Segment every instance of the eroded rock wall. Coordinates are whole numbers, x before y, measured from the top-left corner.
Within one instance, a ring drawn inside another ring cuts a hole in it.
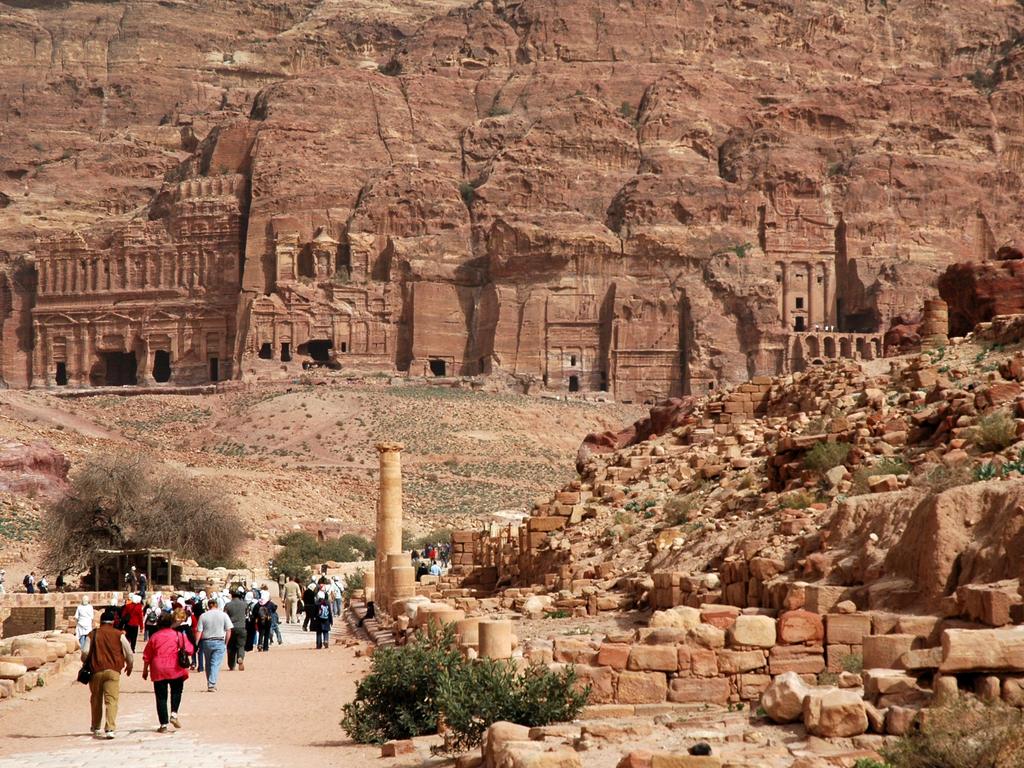
[[[799,369],[819,359],[872,354],[820,344],[818,332],[877,333],[933,295],[937,278],[950,262],[987,260],[1019,231],[1021,150],[1019,52],[1024,12],[1018,5],[843,2],[737,4],[723,0],[638,0],[611,10],[597,0],[318,6],[251,1],[242,6],[96,5],[2,7],[0,34],[13,53],[1,66],[15,87],[5,94],[0,221],[9,255],[47,252],[32,236],[95,239],[88,229],[138,231],[138,221],[165,222],[169,247],[201,263],[236,263],[214,287],[201,269],[183,280],[190,300],[225,315],[217,331],[218,376],[263,376],[307,359],[437,376],[506,372],[556,390],[610,390],[618,399],[638,401],[706,391],[760,374]],[[213,237],[190,250],[175,227],[187,215],[166,205],[170,192],[186,181],[240,175],[238,202],[220,215],[238,220],[238,242]],[[59,349],[42,338],[32,360],[5,361],[10,382],[56,383]],[[150,322],[141,316],[124,345],[152,358]],[[189,381],[201,379],[207,348],[185,340]],[[78,305],[116,304],[115,295],[86,297],[69,288],[68,317]],[[233,282],[234,307],[221,308],[220,286]],[[138,359],[137,379],[156,364]]]

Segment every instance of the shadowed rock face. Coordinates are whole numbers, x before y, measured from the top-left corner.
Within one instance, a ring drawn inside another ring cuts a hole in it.
[[[0,375],[15,386],[132,381],[184,383],[263,375],[316,359],[440,376],[503,371],[559,390],[608,391],[621,400],[650,401],[801,367],[830,354],[799,333],[835,325],[842,333],[877,333],[934,293],[937,276],[952,262],[985,259],[1017,236],[1022,148],[1018,37],[1024,14],[1018,5],[844,2],[737,4],[723,0],[637,0],[612,10],[598,0],[499,2],[283,3],[250,0],[243,4],[0,4],[4,133],[0,157],[0,222],[5,252],[35,255],[40,293],[0,289],[0,322],[18,331],[4,334]],[[831,340],[832,357],[881,346],[863,337]]]

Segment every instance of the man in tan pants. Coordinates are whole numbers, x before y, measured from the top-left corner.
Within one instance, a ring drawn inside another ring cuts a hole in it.
[[[284,586],[283,599],[286,615],[286,623],[290,624],[297,620],[299,599],[301,598],[302,591],[298,583],[291,577]]]
[[[123,669],[129,677],[133,668],[133,653],[124,633],[113,626],[115,615],[112,609],[108,608],[102,614],[100,627],[88,635],[82,653],[83,662],[89,661],[93,673],[90,682],[91,700],[91,731],[96,738],[113,739],[116,728],[116,720],[118,707],[120,675]],[[105,730],[100,730],[105,708]]]

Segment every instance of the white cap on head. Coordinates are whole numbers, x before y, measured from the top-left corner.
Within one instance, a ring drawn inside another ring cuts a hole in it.
[[[322,590],[317,593],[317,599],[321,600],[325,598],[325,594]]]
[[[81,600],[81,604],[84,605],[88,605],[90,601],[90,599],[88,595],[83,595]]]
[[[198,596],[199,596],[200,599],[206,599],[208,594],[204,591],[206,590],[201,590]]]
[[[137,604],[141,603],[142,597],[138,594],[133,594],[130,596],[133,604]]]

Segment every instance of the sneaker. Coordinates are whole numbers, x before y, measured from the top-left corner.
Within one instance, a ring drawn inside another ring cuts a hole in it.
[[[216,686],[208,686],[207,691],[208,692],[217,692],[217,690]]]
[[[115,734],[114,731],[110,730],[106,730],[104,733],[104,738],[107,740],[111,740],[115,738]]]
[[[92,731],[92,736],[97,739],[102,739],[103,737],[103,733],[102,729],[96,729]]]
[[[158,727],[158,733],[166,733],[168,730],[168,726],[164,724],[163,724]]]
[[[170,724],[174,726],[174,728],[181,728],[181,724],[179,719],[177,713],[171,713],[169,717]]]

